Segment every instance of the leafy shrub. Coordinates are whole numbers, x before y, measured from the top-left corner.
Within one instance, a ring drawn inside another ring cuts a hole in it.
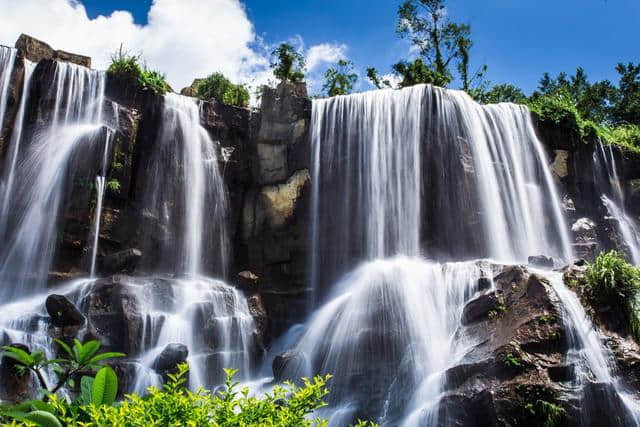
[[[142,56],[131,53],[123,49],[122,44],[119,49],[111,57],[111,63],[106,72],[111,75],[128,77],[135,80],[138,85],[144,90],[150,90],[158,94],[163,95],[170,89],[164,75],[157,71],[148,69],[145,65],[141,67]]]
[[[108,181],[106,185],[108,190],[112,192],[117,194],[120,192],[121,186],[120,181],[116,179],[112,179]]]
[[[640,321],[638,317],[638,299],[640,295],[640,270],[627,262],[623,253],[613,250],[608,252],[603,252],[596,256],[594,263],[589,265],[586,276],[591,295],[592,303],[597,304],[609,304],[619,307],[622,311],[634,338],[640,342]]]
[[[282,43],[271,53],[272,60],[270,65],[276,78],[284,82],[288,81],[295,83],[301,82],[305,79],[306,65],[304,56],[297,51],[293,46],[287,43]]]
[[[245,86],[240,84],[234,84],[221,73],[216,73],[212,74],[201,81],[196,88],[196,94],[198,98],[205,99],[214,99],[223,104],[244,107],[249,105],[250,96],[249,92]]]

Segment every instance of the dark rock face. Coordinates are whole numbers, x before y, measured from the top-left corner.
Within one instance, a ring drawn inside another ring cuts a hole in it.
[[[131,248],[108,255],[100,260],[100,271],[103,273],[110,274],[132,272],[134,271],[142,255],[141,251],[135,248]]]
[[[297,378],[298,373],[304,371],[304,366],[308,363],[306,355],[300,351],[290,350],[276,356],[272,363],[272,368],[274,377],[274,381],[278,382],[289,381],[296,381],[300,378]]]
[[[38,393],[38,384],[34,374],[30,371],[26,371],[22,376],[16,368],[18,362],[4,355],[0,361],[0,399],[6,401],[13,403],[17,403],[36,398]],[[11,346],[15,347],[28,352],[30,351],[28,347],[22,344],[12,342]]]
[[[487,318],[490,311],[495,309],[500,303],[500,298],[496,292],[490,294],[482,295],[471,301],[464,308],[462,316],[462,321],[463,325],[468,325],[477,321]]]
[[[182,344],[173,343],[166,346],[155,360],[152,366],[156,372],[164,376],[176,370],[177,365],[186,362],[188,355],[188,348]]]
[[[55,326],[64,328],[65,327],[79,327],[83,326],[85,322],[85,318],[72,302],[68,300],[65,296],[52,294],[47,297],[45,304],[48,313],[51,318],[51,323]]]

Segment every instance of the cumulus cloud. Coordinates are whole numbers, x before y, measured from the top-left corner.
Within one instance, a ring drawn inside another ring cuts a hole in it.
[[[307,53],[306,58],[307,68],[310,73],[323,64],[330,63],[334,63],[346,57],[347,46],[343,44],[337,44],[324,43],[310,47]]]

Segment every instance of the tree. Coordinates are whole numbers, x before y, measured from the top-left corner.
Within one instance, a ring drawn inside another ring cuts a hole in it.
[[[305,76],[305,59],[294,47],[287,43],[283,43],[272,52],[272,60],[271,64],[275,77],[284,82],[292,82],[297,83],[303,81]]]
[[[354,85],[358,79],[358,75],[354,71],[353,66],[353,62],[341,59],[337,63],[335,67],[331,67],[327,69],[324,76],[325,82],[322,89],[331,97],[333,96],[349,94],[352,90]]]
[[[499,84],[494,86],[488,91],[484,91],[478,95],[476,99],[480,102],[487,104],[506,102],[520,104],[524,104],[527,99],[525,95],[521,89],[511,84]]]
[[[615,94],[613,102],[613,120],[617,123],[621,123],[640,124],[640,64],[627,63],[629,64],[618,63],[616,70],[620,76],[617,93]]]
[[[392,87],[390,80],[382,78],[378,75],[378,71],[373,67],[368,67],[366,70],[367,76],[369,80],[377,89],[388,88]]]
[[[250,98],[249,92],[245,86],[241,84],[235,85],[221,73],[217,72],[207,77],[200,82],[196,89],[196,94],[198,98],[205,99],[214,99],[223,104],[244,107],[248,106]]]
[[[422,59],[419,58],[411,62],[402,61],[392,66],[393,70],[401,79],[399,83],[399,87],[407,87],[422,83],[427,84],[432,84],[438,86],[446,86],[450,81],[448,77],[441,74],[424,63]]]
[[[481,66],[475,73],[470,73],[470,50],[473,44],[470,38],[471,30],[470,25],[454,23],[447,19],[444,0],[405,0],[398,9],[398,16],[397,33],[402,37],[407,37],[418,50],[423,61],[410,63],[405,62],[394,65],[394,69],[404,81],[410,81],[414,77],[402,75],[402,71],[407,71],[412,73],[416,76],[428,77],[427,81],[419,81],[419,83],[431,83],[441,86],[447,86],[453,79],[450,68],[453,62],[457,62],[456,67],[460,75],[463,89],[469,91],[474,81],[479,81],[486,72],[486,65]]]

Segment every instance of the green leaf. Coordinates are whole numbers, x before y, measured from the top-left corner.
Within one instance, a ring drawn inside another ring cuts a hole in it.
[[[41,427],[62,427],[62,425],[58,419],[52,414],[48,412],[40,410],[36,410],[38,411],[33,411],[26,415],[26,419],[35,424]]]
[[[81,399],[83,404],[87,405],[92,402],[92,387],[94,383],[94,378],[87,376],[83,376],[81,379]]]
[[[70,346],[61,340],[59,339],[55,339],[55,342],[68,354],[71,359],[75,359],[74,353],[71,349]]]
[[[2,355],[13,359],[28,367],[34,367],[34,359],[30,354],[23,350],[19,348],[8,346],[2,347],[5,351]]]
[[[55,408],[51,405],[44,402],[37,400],[33,400],[35,401],[31,401],[31,405],[33,408],[35,410],[48,412],[52,414],[55,414]]]
[[[97,355],[92,358],[85,363],[88,365],[92,365],[96,363],[107,359],[125,357],[126,355],[127,354],[116,352],[106,352]]]
[[[101,346],[100,342],[96,340],[92,340],[82,345],[80,352],[80,356],[78,362],[78,363],[83,365],[87,363],[88,360],[92,358]]]
[[[106,366],[101,369],[97,373],[92,386],[92,402],[97,405],[103,405],[101,404],[111,405],[115,400],[118,388],[117,377],[112,368]]]

